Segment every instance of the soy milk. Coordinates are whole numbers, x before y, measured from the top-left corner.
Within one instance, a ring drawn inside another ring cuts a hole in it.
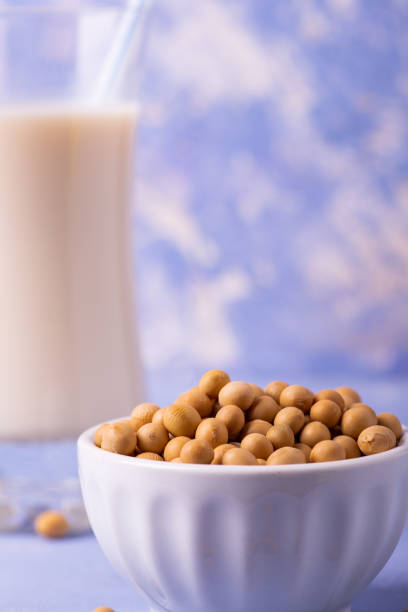
[[[142,393],[141,369],[135,340],[130,258],[130,210],[136,113],[133,108],[121,107],[103,111],[36,109],[0,110],[0,438],[22,438],[51,437],[75,434],[91,424],[129,412]]]

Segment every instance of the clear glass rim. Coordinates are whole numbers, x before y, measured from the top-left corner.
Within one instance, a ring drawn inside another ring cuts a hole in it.
[[[145,4],[145,0],[33,0],[0,0],[0,15],[11,14],[50,13],[67,13],[65,12],[79,13],[89,11],[102,12],[110,10],[116,11],[133,10],[138,10]]]

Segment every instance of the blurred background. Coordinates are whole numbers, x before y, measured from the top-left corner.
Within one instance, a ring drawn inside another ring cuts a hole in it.
[[[141,112],[137,139],[136,200],[132,222],[134,276],[147,400],[165,406],[198,381],[205,369],[225,368],[232,377],[264,385],[275,378],[309,386],[314,390],[341,385],[354,386],[377,411],[391,410],[407,423],[408,414],[408,0],[204,0],[154,0],[149,11],[142,60],[125,80],[125,94],[133,103],[137,82]],[[128,326],[124,325],[120,291],[111,290],[124,266],[106,265],[106,286],[101,253],[111,265],[122,234],[104,221],[99,199],[91,196],[90,217],[87,208],[78,206],[84,216],[74,217],[80,230],[83,259],[70,252],[82,280],[83,328],[92,350],[77,350],[83,361],[72,359],[69,301],[71,276],[66,275],[67,295],[59,287],[59,267],[51,279],[56,287],[48,309],[31,307],[41,295],[36,277],[49,289],[42,265],[21,265],[30,300],[18,300],[28,331],[16,345],[16,389],[30,395],[29,376],[42,401],[12,403],[1,399],[0,456],[0,533],[0,545],[0,607],[6,612],[89,610],[103,602],[122,612],[133,610],[134,593],[113,573],[90,532],[80,497],[74,439],[51,440],[57,431],[67,435],[103,418],[99,401],[88,402],[80,384],[102,392],[110,415],[126,413],[117,391],[125,388],[111,366],[132,377],[112,351],[114,334],[127,341],[116,352],[127,360]],[[48,88],[72,100],[76,91],[89,100],[115,27],[127,0],[42,0],[41,7],[80,8],[80,15],[43,11],[8,28],[0,19],[0,107],[10,90],[18,98]],[[352,611],[385,610],[396,612],[407,607],[408,593],[406,578],[408,531],[404,532],[404,541],[378,579],[356,601]],[[69,519],[73,536],[61,542],[40,541],[32,535],[33,517],[46,508],[59,508]],[[29,202],[21,196],[20,206],[32,214],[32,226],[45,227],[45,262],[65,261],[65,244]],[[15,333],[5,317],[0,317],[3,366],[0,394],[12,386],[7,371]],[[18,242],[8,235],[8,223],[0,223],[1,245],[29,253],[31,220],[22,224]],[[79,387],[77,396],[66,395],[67,411],[47,392],[61,383],[61,390]],[[111,325],[101,325],[94,314],[105,305],[100,295],[113,304],[107,318]],[[29,442],[14,442],[6,425],[11,422],[28,434]],[[90,14],[105,4],[110,9],[98,32]],[[6,281],[15,289],[13,274],[0,274],[5,279],[1,301],[13,322],[14,306],[7,311]],[[0,216],[14,220],[14,207],[0,197]],[[113,379],[114,403],[103,390],[107,371]],[[120,196],[106,197],[122,223]],[[106,247],[105,224],[111,231],[113,252]],[[49,196],[47,215],[60,210]],[[0,191],[7,192],[6,170],[0,178]],[[0,8],[17,5],[17,0],[0,0]],[[0,258],[5,270],[18,257]],[[22,349],[28,335],[32,361]],[[0,173],[9,157],[7,151],[0,156]],[[19,7],[37,5],[33,0],[18,0]],[[55,344],[49,320],[56,322]],[[87,148],[78,167],[89,160]],[[64,139],[54,150],[65,152]],[[112,7],[118,10],[117,22],[112,19]],[[20,187],[19,156],[15,164]],[[96,278],[96,291],[86,293]],[[44,323],[44,333],[31,322]],[[97,273],[86,271],[90,260]],[[27,155],[27,168],[36,157]],[[45,178],[55,174],[46,166]],[[89,410],[79,408],[78,397]],[[138,387],[137,372],[131,381]]]
[[[143,60],[141,125],[139,130],[138,197],[135,224],[137,269],[143,352],[151,396],[161,399],[194,383],[205,368],[224,367],[235,377],[252,377],[262,383],[275,378],[338,383],[361,379],[370,383],[393,381],[403,385],[408,368],[408,71],[408,2],[401,0],[256,1],[194,2],[154,2]]]

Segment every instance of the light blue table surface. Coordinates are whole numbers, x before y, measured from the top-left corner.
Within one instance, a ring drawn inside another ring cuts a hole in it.
[[[147,612],[148,608],[142,598],[111,569],[94,537],[90,534],[72,537],[59,541],[46,541],[28,532],[0,535],[0,612],[91,612],[95,607],[103,605],[110,606],[117,612]],[[56,481],[76,475],[76,452],[74,440],[45,443],[0,443],[0,476],[40,477],[45,481]],[[382,571],[366,590],[353,603],[352,612],[400,612],[408,607],[408,526],[406,526],[400,541],[392,557]],[[365,398],[380,411],[388,407],[396,411],[402,419],[407,420],[406,398],[407,394],[406,383],[376,385],[372,382],[366,387]]]

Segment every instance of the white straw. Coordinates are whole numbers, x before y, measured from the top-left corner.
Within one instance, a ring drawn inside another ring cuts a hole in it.
[[[142,16],[142,12],[147,0],[133,0],[129,2],[128,7],[120,25],[110,50],[105,60],[96,89],[95,96],[95,103],[100,104],[106,100],[113,88],[114,83],[120,72],[121,66],[131,43],[137,23]]]

